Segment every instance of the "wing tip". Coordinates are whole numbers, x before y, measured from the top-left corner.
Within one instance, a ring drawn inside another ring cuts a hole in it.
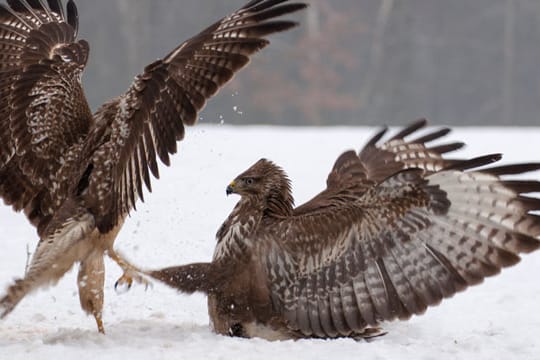
[[[79,24],[79,18],[77,6],[73,0],[69,0],[67,4],[67,23],[73,27],[76,36],[78,34]]]
[[[518,164],[504,165],[488,169],[485,171],[495,176],[510,175],[516,175],[521,174],[538,171],[540,170],[540,163],[530,162],[532,163],[524,163]]]
[[[472,169],[491,164],[499,161],[502,159],[503,155],[499,153],[490,154],[470,159],[469,160],[459,161],[443,169],[442,171],[450,171],[452,170],[463,171]],[[486,170],[489,172],[489,169]]]
[[[420,118],[409,125],[405,127],[394,136],[390,139],[390,141],[394,140],[403,139],[409,135],[427,126],[429,121],[425,118]]]

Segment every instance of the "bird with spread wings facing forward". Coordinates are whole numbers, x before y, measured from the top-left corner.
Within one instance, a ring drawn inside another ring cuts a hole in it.
[[[358,153],[347,151],[338,158],[327,179],[327,188],[307,203],[295,209],[289,180],[283,170],[270,161],[262,159],[236,178],[227,188],[227,194],[239,194],[241,199],[217,233],[217,244],[212,263],[198,263],[146,272],[151,276],[185,293],[202,292],[208,294],[208,309],[213,330],[221,334],[246,337],[260,337],[272,340],[311,337],[323,338],[350,337],[366,338],[383,334],[379,326],[382,321],[408,318],[475,284],[520,260],[519,254],[531,252],[540,247],[540,216],[530,212],[540,211],[540,200],[526,193],[540,192],[540,181],[514,179],[509,176],[540,169],[540,163],[485,167],[501,158],[498,154],[466,160],[447,159],[442,155],[463,147],[462,142],[431,146],[430,142],[446,135],[450,129],[436,130],[407,139],[427,124],[423,119],[413,124],[386,141],[379,143],[387,130],[381,131]]]
[[[171,154],[177,152],[177,142],[183,139],[186,125],[193,125],[205,103],[241,69],[249,63],[250,56],[268,45],[267,35],[292,28],[296,23],[275,18],[303,9],[306,5],[285,0],[254,0],[182,44],[165,57],[147,66],[142,74],[136,77],[126,93],[106,103],[92,114],[82,89],[81,77],[89,56],[89,44],[83,40],[77,41],[78,15],[74,2],[70,0],[65,8],[60,0],[7,0],[7,5],[0,4],[0,196],[17,211],[24,211],[32,225],[36,227],[40,240],[24,278],[15,281],[0,300],[0,317],[5,317],[31,291],[57,282],[75,263],[79,262],[78,284],[81,307],[95,317],[99,331],[104,332],[102,319],[105,253],[125,271],[118,283],[125,285],[135,280],[144,281],[139,271],[114,251],[113,243],[129,212],[134,209],[138,198],[143,199],[143,186],[151,191],[151,174],[158,179],[157,157],[168,166]]]

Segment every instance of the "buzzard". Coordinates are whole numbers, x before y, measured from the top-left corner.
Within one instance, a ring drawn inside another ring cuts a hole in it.
[[[81,307],[95,318],[99,331],[104,332],[102,318],[105,253],[124,270],[118,284],[130,285],[132,281],[145,281],[138,270],[113,250],[113,243],[127,216],[134,209],[138,199],[143,200],[143,186],[151,192],[151,174],[158,179],[158,158],[166,165],[170,164],[169,155],[177,152],[177,142],[183,139],[186,125],[193,125],[205,103],[241,69],[249,63],[250,56],[268,45],[267,35],[292,28],[296,23],[276,18],[301,10],[306,5],[285,0],[254,0],[183,43],[163,58],[147,66],[142,74],[136,77],[126,93],[109,101],[92,114],[82,89],[81,77],[89,56],[89,44],[83,40],[77,40],[78,16],[76,5],[70,0],[65,8],[60,0],[7,0],[7,5],[0,4],[0,197],[16,211],[24,211],[32,225],[36,227],[40,240],[24,278],[15,281],[0,300],[0,317],[5,317],[30,292],[58,281],[75,263],[79,262],[78,284]]]
[[[540,163],[519,164],[503,166],[485,166],[500,159],[501,155],[490,155],[467,160],[449,159],[442,155],[463,147],[463,142],[433,146],[428,143],[447,135],[449,128],[412,135],[427,124],[424,119],[407,127],[388,140],[381,142],[386,130],[380,132],[358,153],[349,150],[338,158],[327,179],[327,188],[304,205],[295,208],[289,180],[282,169],[270,161],[262,159],[236,178],[227,188],[227,194],[239,194],[241,199],[217,233],[217,244],[212,262],[191,264],[146,272],[150,276],[186,293],[201,292],[208,295],[208,309],[213,328],[218,334],[275,339],[355,337],[366,338],[382,334],[379,324],[384,321],[409,318],[453,295],[518,262],[520,253],[532,252],[540,247],[540,216],[530,213],[540,210],[540,199],[523,194],[540,191],[540,181],[508,179],[510,176],[540,169]]]

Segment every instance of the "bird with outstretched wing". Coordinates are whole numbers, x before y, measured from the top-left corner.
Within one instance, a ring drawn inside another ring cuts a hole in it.
[[[520,260],[519,254],[532,252],[540,247],[540,209],[540,199],[528,193],[540,192],[540,181],[515,179],[511,176],[540,169],[540,163],[488,166],[502,157],[498,154],[465,160],[445,158],[445,154],[460,148],[465,144],[457,142],[439,145],[429,144],[449,133],[448,128],[414,135],[427,124],[422,119],[381,143],[387,129],[377,133],[359,153],[347,151],[338,158],[327,179],[327,188],[307,203],[295,208],[289,180],[282,169],[270,161],[262,159],[236,178],[227,188],[227,194],[239,194],[241,199],[217,233],[217,241],[213,261],[148,271],[148,275],[186,293],[202,292],[208,295],[208,308],[212,326],[217,333],[236,336],[276,339],[355,337],[367,338],[383,334],[379,326],[384,321],[408,319],[447,298],[500,272],[502,268],[514,265]]]
[[[78,24],[77,8],[72,0],[65,7],[60,0],[7,0],[7,5],[0,4],[0,197],[16,211],[24,211],[32,225],[36,227],[40,240],[24,278],[15,281],[0,300],[0,317],[5,317],[30,292],[56,282],[76,263],[80,263],[78,282],[81,307],[95,317],[99,331],[104,332],[102,319],[105,253],[117,262],[124,272],[119,284],[130,284],[134,280],[145,281],[139,271],[114,251],[113,243],[125,220],[143,194],[144,186],[151,192],[151,175],[158,178],[158,158],[166,165],[170,164],[169,155],[177,152],[177,142],[183,139],[186,125],[194,125],[206,102],[242,68],[247,65],[252,55],[268,45],[267,35],[292,28],[296,23],[278,18],[302,9],[307,5],[283,0],[252,0],[241,8],[180,45],[165,57],[147,66],[142,74],[137,76],[125,94],[109,101],[92,114],[82,89],[81,78],[89,56],[89,44],[83,40],[77,40]]]

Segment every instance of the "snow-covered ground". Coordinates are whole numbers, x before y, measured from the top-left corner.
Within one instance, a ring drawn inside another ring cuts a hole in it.
[[[271,343],[260,340],[235,339],[215,335],[209,331],[205,297],[199,295],[185,296],[157,283],[146,292],[142,286],[135,286],[128,294],[118,295],[113,290],[114,281],[122,274],[114,263],[107,261],[105,320],[106,337],[97,333],[93,318],[86,317],[79,307],[74,270],[65,276],[58,285],[25,298],[8,318],[0,323],[0,359],[56,358],[77,359],[159,359],[163,358],[240,359],[264,358],[329,359],[540,359],[540,253],[525,256],[520,264],[430,310],[423,316],[387,325],[388,335],[367,343],[345,339],[332,341],[312,340]],[[225,196],[225,186],[237,175],[261,157],[273,159],[290,174],[297,203],[306,201],[324,187],[326,176],[338,155],[344,150],[361,147],[374,130],[363,128],[294,128],[199,126],[189,130],[171,168],[161,168],[162,179],[154,182],[154,191],[127,222],[116,242],[116,247],[137,265],[150,268],[211,259],[214,246],[214,234],[238,199]],[[504,162],[540,161],[540,128],[516,129],[471,129],[457,129],[449,138],[470,144],[460,155],[471,156],[495,152],[505,153]],[[37,240],[35,234],[22,215],[13,213],[6,206],[0,206],[0,288],[5,288],[14,278],[23,275],[28,247],[32,252]],[[530,175],[540,179],[540,173]]]

